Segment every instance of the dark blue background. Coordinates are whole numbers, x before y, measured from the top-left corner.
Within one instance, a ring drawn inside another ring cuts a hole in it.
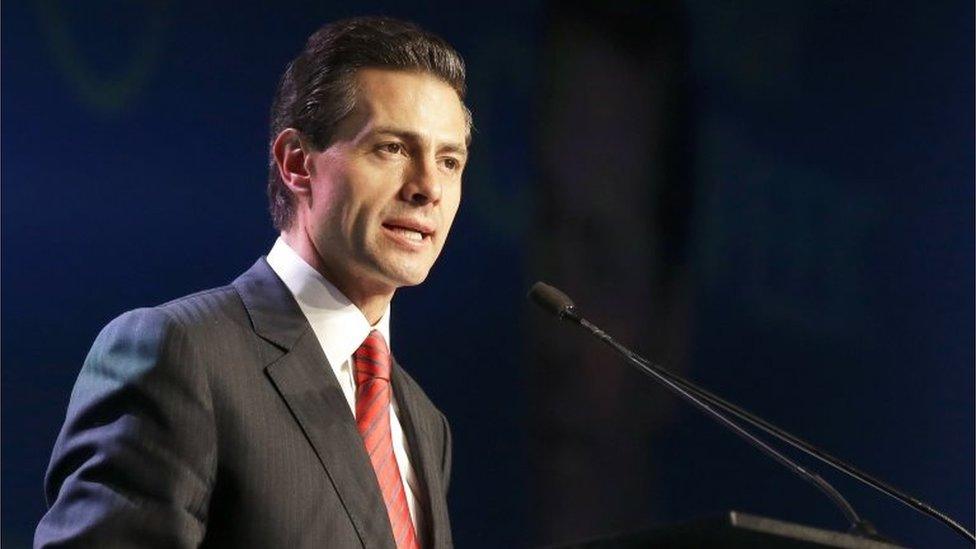
[[[392,346],[452,421],[456,451],[451,510],[458,547],[519,546],[550,541],[537,538],[532,522],[547,512],[530,506],[526,421],[536,412],[524,383],[525,316],[524,288],[547,273],[528,272],[526,250],[538,156],[538,118],[547,58],[539,54],[543,34],[559,6],[527,2],[502,6],[431,2],[410,9],[379,1],[352,9],[316,3],[155,3],[5,2],[2,14],[2,542],[26,547],[43,509],[42,478],[79,365],[99,328],[120,312],[228,282],[269,249],[274,239],[265,204],[267,112],[280,71],[317,26],[340,16],[379,12],[413,19],[454,43],[468,61],[470,103],[477,127],[462,207],[449,245],[426,284],[397,294]],[[716,391],[945,510],[972,528],[974,511],[974,208],[973,9],[972,3],[758,3],[680,2],[688,22],[696,189],[689,258],[694,284],[689,375]],[[835,512],[818,495],[680,405],[668,428],[652,443],[662,457],[653,519],[662,524],[732,508],[835,528],[842,527]],[[915,547],[958,544],[948,529],[842,479],[837,486],[885,533]]]

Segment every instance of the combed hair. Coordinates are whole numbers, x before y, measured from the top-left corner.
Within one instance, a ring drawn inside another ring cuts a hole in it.
[[[289,63],[279,83],[271,108],[270,127],[268,195],[271,217],[276,229],[280,231],[290,227],[295,217],[295,198],[281,179],[274,157],[272,146],[278,134],[288,128],[294,128],[317,150],[323,150],[331,144],[336,127],[354,108],[356,99],[355,74],[358,69],[373,68],[426,72],[441,79],[456,91],[463,104],[466,90],[464,61],[455,49],[444,40],[412,23],[384,17],[359,17],[339,21],[323,26],[310,36],[302,52]],[[469,132],[471,124],[470,114],[465,106]]]

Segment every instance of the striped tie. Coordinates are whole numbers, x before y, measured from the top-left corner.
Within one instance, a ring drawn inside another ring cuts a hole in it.
[[[353,355],[356,388],[356,422],[373,466],[387,510],[395,540],[398,549],[417,549],[419,546],[407,503],[405,490],[394,454],[391,432],[390,419],[391,386],[390,382],[391,358],[387,344],[380,332],[373,330]]]

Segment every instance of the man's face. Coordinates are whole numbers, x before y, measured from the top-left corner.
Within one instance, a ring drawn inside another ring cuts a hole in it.
[[[468,130],[464,109],[454,89],[436,77],[425,73],[363,68],[356,73],[357,96],[355,110],[339,124],[332,144],[325,150],[309,154],[311,186],[306,229],[323,263],[324,274],[346,294],[389,293],[399,287],[419,284],[424,280],[443,247],[459,205],[461,190],[461,175],[467,159],[466,139]]]

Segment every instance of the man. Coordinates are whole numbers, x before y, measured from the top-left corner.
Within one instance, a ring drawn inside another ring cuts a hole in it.
[[[445,499],[451,464],[448,422],[388,353],[390,303],[396,288],[422,283],[441,250],[458,207],[470,132],[470,117],[464,105],[464,63],[448,43],[410,24],[383,18],[359,18],[327,25],[313,35],[282,77],[272,110],[269,195],[273,221],[282,234],[269,253],[230,285],[202,292],[153,308],[132,311],[111,322],[97,338],[76,383],[45,482],[50,508],[37,527],[35,546],[136,547],[446,547],[452,545]]]

